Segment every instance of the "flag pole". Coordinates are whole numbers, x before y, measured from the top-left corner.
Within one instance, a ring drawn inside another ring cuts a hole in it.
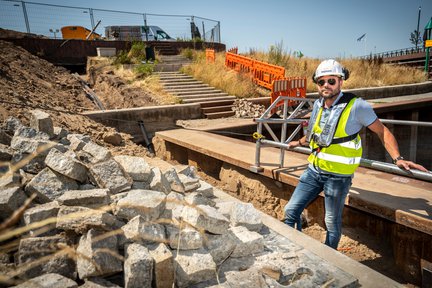
[[[364,55],[367,56],[366,53],[366,47],[367,37],[365,34],[364,41]]]

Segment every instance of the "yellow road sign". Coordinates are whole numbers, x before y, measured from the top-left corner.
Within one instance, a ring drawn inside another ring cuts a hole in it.
[[[425,43],[425,48],[430,47],[432,47],[432,40],[426,40]]]

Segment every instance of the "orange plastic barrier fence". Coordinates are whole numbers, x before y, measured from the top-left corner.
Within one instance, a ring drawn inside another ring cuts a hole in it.
[[[280,66],[273,65],[266,63],[258,61],[254,61],[253,74],[253,81],[260,86],[264,87],[268,89],[272,89],[272,82],[275,80],[285,77],[285,68]]]
[[[231,52],[226,52],[225,66],[234,70],[238,72],[251,73],[252,73],[253,69],[254,60],[250,58],[236,54],[230,53]]]
[[[301,98],[306,98],[306,77],[289,77],[287,78],[280,79],[273,81],[271,91],[271,104],[280,96],[285,96]],[[297,104],[295,100],[289,100],[288,103],[289,106],[293,106]],[[276,107],[283,105],[285,103],[279,102]]]
[[[205,50],[206,54],[206,63],[214,63],[215,61],[215,50],[213,49],[207,49]]]
[[[228,50],[229,53],[238,54],[238,47],[234,47]]]
[[[263,62],[259,61],[237,54],[230,52],[226,52],[225,66],[238,72],[251,73],[252,81],[258,85],[264,87],[268,89],[272,89],[272,82],[275,80],[280,79],[285,77],[285,68],[280,66],[273,65]]]

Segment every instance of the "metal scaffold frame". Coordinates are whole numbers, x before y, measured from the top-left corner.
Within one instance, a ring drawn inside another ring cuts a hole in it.
[[[308,119],[300,119],[312,110],[314,99],[301,98],[284,96],[279,96],[266,110],[259,118],[254,119],[257,124],[257,132],[255,134],[256,143],[255,164],[250,167],[250,171],[256,173],[263,172],[264,168],[260,166],[261,148],[263,145],[273,147],[280,148],[279,168],[283,168],[284,164],[285,150],[290,150],[307,154],[311,152],[310,148],[302,147],[290,148],[288,143],[292,141],[297,134],[302,130],[302,123]],[[367,159],[361,158],[360,166],[391,173],[401,175],[426,181],[432,182],[432,171],[424,172],[417,170],[412,170],[406,171],[393,164]],[[418,126],[423,126],[432,127],[432,123],[428,122],[407,121],[380,119],[384,123],[405,125]],[[282,124],[280,140],[268,124]],[[278,118],[272,118],[273,113],[283,100],[283,104],[282,115]],[[289,124],[297,125],[294,131],[287,138],[287,128]],[[288,116],[288,110],[292,101],[297,101],[298,105]],[[268,140],[262,135],[263,131],[263,126],[273,140]],[[307,102],[309,105],[308,109],[304,109]]]

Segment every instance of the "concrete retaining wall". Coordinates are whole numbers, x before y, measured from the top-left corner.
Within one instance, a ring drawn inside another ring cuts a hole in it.
[[[142,142],[144,140],[138,121],[143,121],[149,138],[153,137],[155,132],[177,128],[175,124],[177,120],[195,119],[202,118],[200,104],[180,104],[176,105],[156,106],[147,107],[124,109],[87,112],[82,114],[92,119],[105,125],[116,128],[118,131],[130,134],[134,137],[134,141],[138,143]]]

